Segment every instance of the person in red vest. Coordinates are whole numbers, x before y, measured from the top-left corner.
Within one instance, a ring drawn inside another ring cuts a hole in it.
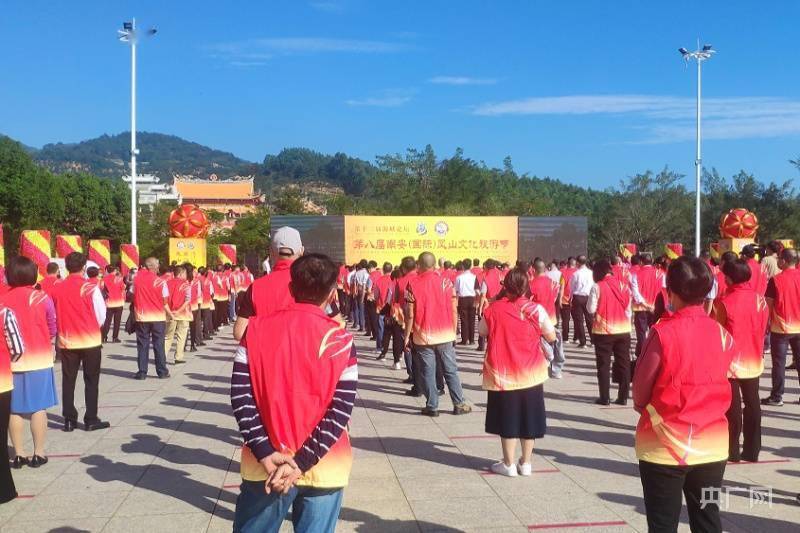
[[[203,341],[202,320],[202,314],[201,310],[202,300],[202,281],[201,277],[192,264],[187,262],[183,264],[187,274],[187,280],[190,285],[190,308],[192,315],[192,320],[190,324],[190,352],[195,352],[197,348],[206,345]]]
[[[762,405],[777,406],[782,406],[785,383],[785,376],[787,352],[790,346],[795,360],[800,360],[800,269],[798,269],[798,252],[791,248],[786,248],[781,252],[779,264],[782,271],[770,280],[766,292],[766,300],[770,310],[770,339],[772,364],[771,375],[772,385],[770,395],[762,400]],[[750,285],[754,285],[751,278]]]
[[[290,270],[293,262],[304,254],[304,250],[300,234],[296,229],[285,226],[278,229],[272,237],[271,242],[270,254],[273,264],[271,273],[260,278],[253,283],[244,294],[241,299],[233,333],[235,339],[241,340],[246,330],[250,318],[257,315],[266,315],[285,308],[294,301],[288,287],[292,276]]]
[[[55,285],[61,281],[59,274],[60,269],[58,264],[54,262],[49,262],[46,268],[46,275],[39,283],[40,288],[49,296],[52,296]]]
[[[218,332],[219,328],[224,324],[227,314],[228,297],[226,283],[222,265],[217,265],[214,271],[210,271],[210,277],[213,284],[213,296],[214,308],[213,319],[214,333]]]
[[[375,352],[380,353],[382,341],[378,340],[379,333],[378,330],[378,316],[373,291],[373,287],[376,280],[381,276],[381,272],[376,261],[370,260],[367,267],[368,279],[365,289],[364,303],[365,317],[365,335],[369,336],[371,341],[375,341],[377,347]]]
[[[404,383],[412,384],[412,388],[404,394],[416,397],[421,395],[421,379],[418,374],[420,367],[417,363],[412,346],[407,346],[405,342],[405,327],[407,311],[406,291],[411,280],[417,275],[415,258],[406,255],[401,261],[397,277],[393,287],[392,315],[393,319],[393,330],[392,334],[395,339],[401,339],[403,357],[408,376]],[[399,362],[398,356],[395,352],[394,357]]]
[[[173,340],[177,341],[174,359],[174,365],[185,363],[184,356],[184,350],[192,317],[191,302],[191,285],[188,280],[186,268],[182,266],[173,267],[173,278],[167,282],[168,302],[170,314],[166,324],[166,333],[164,350],[166,355],[170,353]]]
[[[103,279],[103,285],[107,294],[106,303],[107,310],[106,319],[101,330],[103,343],[108,342],[108,336],[113,320],[113,333],[111,342],[116,343],[120,343],[119,334],[120,326],[125,298],[125,284],[118,267],[109,264],[106,268],[106,275]]]
[[[12,310],[0,305],[0,443],[4,444],[0,448],[0,504],[6,503],[13,500],[18,496],[11,472],[7,446],[12,397],[14,385],[11,368],[11,362],[20,358],[24,351],[25,347],[15,315]]]
[[[629,269],[622,261],[618,255],[611,255],[610,260],[613,275],[619,280],[631,284],[631,277]]]
[[[483,389],[488,391],[488,397],[485,424],[486,432],[501,437],[503,460],[492,465],[491,472],[514,477],[518,475],[530,476],[532,472],[531,459],[535,439],[543,437],[546,429],[546,419],[543,384],[548,378],[548,362],[541,348],[541,340],[550,343],[556,340],[555,327],[543,306],[525,298],[528,287],[527,274],[523,268],[514,268],[506,274],[503,289],[497,299],[486,308],[479,329],[483,335],[488,337],[488,347],[483,366]],[[517,439],[521,442],[522,454],[518,461],[514,457]]]
[[[56,286],[53,296],[56,310],[58,338],[62,364],[62,399],[63,403],[64,431],[73,431],[77,425],[78,413],[74,404],[74,393],[78,370],[82,365],[85,388],[85,401],[84,428],[88,431],[110,427],[109,423],[98,418],[98,402],[102,344],[101,327],[105,320],[106,309],[100,289],[96,285],[85,279],[86,256],[73,251],[65,259],[65,264],[68,274],[67,278]]]
[[[746,261],[752,272],[752,276],[749,282],[757,293],[763,296],[766,292],[769,278],[762,265],[758,262],[756,258],[758,251],[755,245],[747,245],[743,247],[740,256]]]
[[[376,270],[377,275],[373,277],[370,290],[370,295],[373,300],[376,311],[375,330],[377,331],[376,342],[378,353],[377,361],[385,358],[388,351],[388,344],[384,344],[384,338],[387,334],[386,319],[389,314],[389,308],[388,304],[391,293],[391,274],[393,267],[391,263],[385,262],[382,267],[382,270]],[[399,358],[396,362],[396,370],[400,370]]]
[[[610,370],[618,385],[618,396],[614,403],[620,405],[626,405],[629,393],[630,377],[631,309],[631,289],[629,283],[614,276],[609,260],[603,259],[596,262],[593,267],[593,276],[595,283],[590,290],[587,308],[594,316],[592,323],[592,334],[597,362],[597,372],[599,391],[599,397],[595,403],[602,405],[610,405]],[[613,366],[610,362],[613,354]]]
[[[136,331],[138,370],[134,379],[141,380],[146,379],[148,371],[150,345],[152,344],[157,375],[161,380],[170,377],[166,364],[165,343],[167,317],[172,315],[169,303],[169,291],[165,280],[157,276],[159,269],[159,261],[154,257],[150,257],[145,260],[144,267],[137,274],[133,281],[133,306],[136,323]]]
[[[636,336],[635,355],[638,359],[651,324],[654,322],[653,313],[655,309],[655,301],[663,285],[663,280],[653,263],[652,257],[648,254],[640,255],[641,264],[631,276],[631,285],[633,301],[634,323]]]
[[[576,265],[576,261],[574,257],[569,257],[565,266],[561,270],[561,285],[560,320],[563,343],[569,343],[571,312],[571,283],[572,277],[577,269]],[[575,337],[573,334],[573,342],[575,342]]]
[[[547,314],[550,321],[557,330],[558,327],[558,317],[557,304],[561,294],[561,288],[560,284],[547,275],[546,264],[542,259],[538,258],[533,262],[533,278],[529,280],[530,300],[541,305]],[[542,347],[547,353],[547,358],[550,362],[549,377],[560,380],[563,376],[562,372],[565,361],[563,346],[560,336],[560,332],[556,331],[555,340],[545,343]]]
[[[214,306],[213,295],[214,287],[210,277],[212,273],[205,267],[198,268],[198,277],[200,278],[201,290],[201,299],[200,308],[202,327],[202,339],[206,341],[213,339],[213,314]]]
[[[480,287],[481,299],[478,313],[482,316],[484,310],[497,296],[500,292],[502,288],[501,274],[498,268],[500,265],[497,261],[489,259],[484,262],[484,272]],[[478,347],[478,351],[484,351],[486,344],[486,338],[479,334]]]
[[[419,273],[409,280],[406,289],[405,345],[409,346],[412,340],[419,364],[419,377],[418,386],[427,399],[426,406],[422,411],[423,415],[434,417],[438,416],[439,387],[436,382],[436,368],[440,367],[444,380],[447,384],[453,404],[453,414],[458,415],[469,413],[473,409],[465,401],[459,376],[454,345],[456,334],[457,312],[457,300],[452,284],[445,278],[436,273],[434,255],[428,251],[419,255],[418,263]]]
[[[45,444],[47,428],[47,409],[59,403],[55,380],[53,346],[52,341],[57,332],[55,308],[52,299],[41,290],[34,288],[38,275],[36,263],[22,256],[11,259],[6,270],[11,290],[0,298],[0,305],[14,311],[25,346],[21,356],[11,363],[14,385],[11,401],[10,435],[15,452],[12,468],[20,469],[24,464],[36,468],[49,462],[45,453]],[[30,417],[30,429],[33,440],[33,455],[29,458],[25,452],[24,430],[26,425],[24,417]]]
[[[649,531],[677,531],[684,494],[687,504],[691,531],[722,531],[718,504],[708,500],[707,493],[720,490],[728,456],[728,425],[726,414],[731,404],[731,387],[727,378],[735,353],[733,336],[706,313],[704,306],[705,299],[714,284],[710,269],[698,258],[681,257],[670,264],[667,274],[667,285],[674,314],[663,318],[653,326],[636,367],[633,390],[635,408],[641,415],[636,430],[636,447]]]
[[[293,530],[298,533],[334,533],[344,490],[348,483],[353,457],[347,429],[356,398],[358,375],[356,352],[352,334],[337,320],[328,316],[325,310],[335,302],[337,267],[327,256],[311,254],[297,258],[290,266],[290,290],[293,297],[287,307],[270,314],[259,313],[250,319],[246,333],[235,355],[231,378],[231,405],[244,441],[240,462],[242,481],[236,504],[233,530],[238,532],[277,531],[292,506]]]
[[[761,446],[761,413],[759,393],[759,379],[764,369],[763,352],[764,337],[769,318],[769,312],[765,298],[753,290],[749,283],[751,271],[746,261],[739,259],[723,262],[722,269],[727,279],[728,291],[715,301],[714,307],[716,320],[733,335],[735,350],[735,354],[729,372],[732,395],[732,401],[726,416],[729,424],[729,461],[738,462],[743,459],[750,462],[757,462]],[[743,447],[739,445],[743,427],[744,431]],[[741,408],[744,400],[744,412]]]

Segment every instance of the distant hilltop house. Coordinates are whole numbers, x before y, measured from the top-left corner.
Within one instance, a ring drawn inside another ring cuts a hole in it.
[[[213,173],[206,179],[188,175],[173,174],[173,184],[160,183],[157,177],[151,174],[137,176],[137,187],[139,203],[143,205],[150,205],[163,201],[175,201],[180,204],[184,203],[195,204],[205,211],[216,211],[223,214],[224,218],[220,226],[228,229],[234,226],[238,218],[264,204],[266,197],[255,190],[253,176],[238,176],[222,180]],[[122,178],[126,183],[130,183],[130,176]]]

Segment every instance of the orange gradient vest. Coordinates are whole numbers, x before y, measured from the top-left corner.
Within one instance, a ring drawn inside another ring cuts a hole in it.
[[[47,322],[46,310],[48,297],[44,291],[35,289],[31,287],[14,287],[0,299],[0,304],[10,309],[15,313],[24,345],[24,351],[21,357],[10,365],[13,372],[23,372],[54,367],[54,360],[53,347]]]
[[[613,275],[609,275],[597,284],[599,295],[596,313],[592,326],[592,334],[609,335],[631,333],[631,320],[627,312],[631,302],[631,292],[630,285],[625,281],[619,279]]]

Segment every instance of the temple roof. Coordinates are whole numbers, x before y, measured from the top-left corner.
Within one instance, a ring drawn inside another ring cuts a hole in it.
[[[212,175],[211,179],[198,179],[191,176],[184,176],[174,175],[174,186],[181,197],[189,199],[249,199],[261,197],[255,192],[253,177],[239,177],[227,180],[215,180],[216,176]]]

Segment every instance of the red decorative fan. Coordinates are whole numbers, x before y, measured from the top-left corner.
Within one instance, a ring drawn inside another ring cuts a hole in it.
[[[170,213],[169,222],[172,237],[195,238],[202,238],[207,236],[210,224],[204,211],[194,204],[183,204]]]
[[[759,226],[757,216],[745,208],[735,208],[724,214],[721,219],[719,229],[722,238],[746,238],[755,239]]]

